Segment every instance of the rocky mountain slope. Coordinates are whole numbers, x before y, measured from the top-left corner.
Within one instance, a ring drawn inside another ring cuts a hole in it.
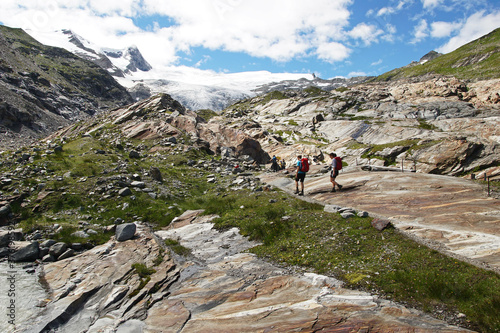
[[[62,126],[66,126],[77,120],[93,115],[105,109],[130,103],[132,100],[126,89],[119,85],[108,72],[91,62],[86,61],[63,49],[42,45],[20,29],[13,29],[0,25],[0,129],[2,136],[0,145],[1,149],[16,147],[20,143],[27,143],[47,135],[53,132]]]
[[[420,172],[459,175],[485,170],[489,173],[498,172],[500,123],[500,80],[492,80],[469,83],[448,77],[429,76],[424,78],[386,83],[367,83],[328,92],[312,89],[299,92],[272,93],[237,103],[224,111],[224,118],[217,119],[236,128],[246,129],[247,133],[258,140],[265,151],[272,155],[280,156],[290,164],[298,153],[306,154],[319,163],[324,159],[326,152],[335,151],[344,158],[346,164],[352,166],[358,165],[401,166]]]

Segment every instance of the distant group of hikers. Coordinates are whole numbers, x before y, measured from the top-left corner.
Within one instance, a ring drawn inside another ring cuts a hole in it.
[[[306,174],[309,170],[309,161],[307,157],[303,157],[302,155],[297,155],[297,161],[295,165],[296,169],[295,178],[296,189],[294,193],[300,195],[304,195],[304,182]],[[331,163],[329,167],[330,173],[330,182],[332,183],[332,187],[331,192],[336,192],[336,186],[340,191],[343,186],[336,181],[336,177],[338,176],[339,172],[342,168],[342,159],[333,152],[328,155],[331,159]],[[285,169],[286,165],[283,159],[279,165],[277,157],[273,155],[271,167],[271,170],[276,172],[277,170]],[[300,190],[298,189],[300,184]]]
[[[280,163],[277,158],[274,154],[271,161],[271,170],[275,172],[276,172],[280,170],[284,170],[286,167],[286,163],[283,158]]]

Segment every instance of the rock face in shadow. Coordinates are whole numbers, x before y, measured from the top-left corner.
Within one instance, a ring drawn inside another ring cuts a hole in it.
[[[140,225],[136,238],[123,242],[112,240],[81,255],[45,266],[45,280],[51,291],[50,300],[43,314],[19,329],[19,332],[26,332],[55,330],[67,332],[72,331],[105,332],[118,331],[141,332],[238,332],[343,331],[464,332],[468,330],[452,326],[416,311],[366,293],[343,288],[342,283],[334,279],[314,274],[299,274],[283,268],[276,267],[242,251],[255,245],[242,237],[236,228],[220,233],[212,229],[211,216],[199,216],[200,211],[189,211],[174,221],[170,229],[157,232],[157,237]],[[177,239],[182,245],[191,249],[191,255],[182,257],[168,251],[162,252],[159,237]],[[141,263],[150,269],[147,275],[140,276],[131,265]],[[163,260],[157,259],[163,254]]]

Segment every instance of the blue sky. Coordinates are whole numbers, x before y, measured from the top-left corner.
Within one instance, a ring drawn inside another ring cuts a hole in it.
[[[0,22],[8,26],[28,29],[34,34],[69,28],[86,39],[99,45],[114,48],[122,48],[135,44],[154,68],[182,66],[224,73],[233,73],[245,71],[260,71],[298,73],[313,73],[325,79],[340,76],[377,75],[417,60],[431,50],[447,53],[466,43],[500,27],[500,0],[396,0],[381,1],[325,0],[89,0],[2,0],[0,4]]]

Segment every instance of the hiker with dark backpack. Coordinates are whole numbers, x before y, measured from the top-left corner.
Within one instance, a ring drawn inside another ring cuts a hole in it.
[[[329,155],[332,160],[331,165],[330,182],[331,182],[333,186],[331,192],[336,192],[335,187],[335,185],[337,185],[339,190],[341,190],[343,186],[336,182],[336,177],[338,176],[339,172],[342,168],[342,159],[339,157],[334,153],[330,153]]]
[[[275,172],[276,172],[280,169],[279,168],[276,156],[274,155],[273,154],[272,161],[271,170]]]
[[[304,195],[304,181],[306,174],[309,170],[309,166],[308,159],[306,158],[302,158],[302,155],[298,155],[297,158],[297,162],[296,166],[297,166],[295,178],[296,187],[296,191],[293,193],[300,195]],[[299,181],[301,185],[301,190],[299,193]]]

